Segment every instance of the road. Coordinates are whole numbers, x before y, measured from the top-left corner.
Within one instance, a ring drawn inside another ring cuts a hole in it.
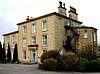
[[[73,72],[57,72],[49,71],[45,71],[38,69],[38,65],[37,64],[33,65],[19,64],[0,64],[0,74],[95,74],[93,73],[87,73]],[[96,74],[100,74],[100,73],[94,73]]]

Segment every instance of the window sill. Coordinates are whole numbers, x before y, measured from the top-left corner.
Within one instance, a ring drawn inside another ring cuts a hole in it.
[[[49,45],[42,45],[42,47],[47,47]]]
[[[42,30],[42,32],[47,32],[49,30]]]
[[[26,46],[23,46],[21,47],[26,48]]]

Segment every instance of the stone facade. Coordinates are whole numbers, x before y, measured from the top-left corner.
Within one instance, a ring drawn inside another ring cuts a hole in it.
[[[62,2],[59,2],[58,13],[56,12],[51,13],[35,18],[27,18],[26,21],[17,24],[18,26],[18,31],[2,35],[4,36],[4,43],[7,45],[7,41],[6,41],[8,36],[10,37],[9,40],[9,44],[12,45],[12,35],[13,36],[15,37],[15,43],[19,44],[18,45],[18,57],[21,62],[36,62],[40,63],[40,58],[43,52],[51,50],[58,50],[62,53],[61,54],[65,52],[65,48],[62,46],[66,43],[66,39],[68,35],[69,36],[73,37],[73,31],[69,29],[65,29],[65,27],[66,25],[71,26],[75,28],[75,32],[80,36],[78,36],[71,41],[72,46],[76,48],[76,51],[78,51],[80,50],[87,45],[91,45],[90,44],[94,47],[93,48],[97,47],[97,30],[96,28],[83,26],[82,25],[81,26],[82,22],[78,21],[78,14],[76,13],[76,9],[72,7],[70,7],[69,16],[68,18],[66,12],[67,9],[65,7],[65,2],[62,7]],[[13,48],[13,47],[14,46],[11,46],[11,52]],[[84,36],[85,35],[88,37],[84,38]],[[5,45],[6,49],[7,49],[7,46],[6,47]],[[86,33],[86,34],[83,33],[87,32]],[[44,27],[42,26],[45,25]],[[44,28],[45,30],[42,29]],[[25,35],[24,33],[25,31]],[[95,41],[94,39],[95,37]],[[44,44],[46,45],[43,45]]]

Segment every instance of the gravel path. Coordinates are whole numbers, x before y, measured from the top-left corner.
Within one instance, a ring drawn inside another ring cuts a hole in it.
[[[45,71],[38,69],[38,65],[37,64],[33,65],[19,64],[0,64],[0,74],[100,74],[100,73],[87,73],[73,72],[57,72],[49,71]]]

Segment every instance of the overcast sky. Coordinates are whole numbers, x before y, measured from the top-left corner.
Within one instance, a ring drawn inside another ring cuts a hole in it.
[[[3,34],[18,30],[18,28],[16,24],[20,22],[25,21],[26,17],[28,16],[32,16],[33,18],[46,14],[53,12],[57,12],[58,11],[59,1],[61,1],[65,3],[66,5],[67,11],[69,11],[69,7],[71,6],[76,8],[77,10],[79,22],[80,21],[84,23],[81,25],[85,25],[94,27],[98,29],[98,42],[100,42],[100,0],[0,0],[0,41],[3,41],[2,33]]]

